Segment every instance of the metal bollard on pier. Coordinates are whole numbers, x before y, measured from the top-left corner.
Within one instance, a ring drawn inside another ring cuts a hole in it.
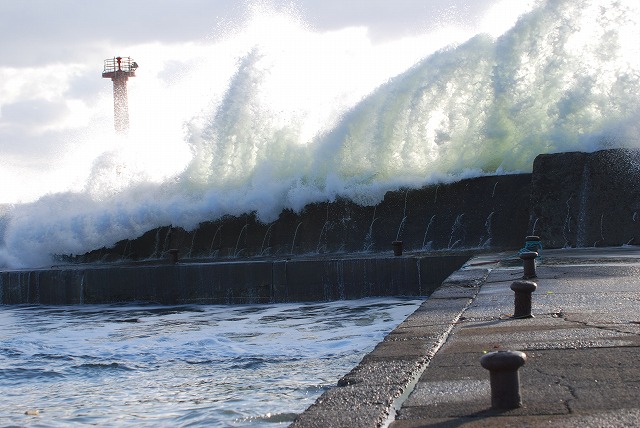
[[[542,250],[542,244],[539,236],[531,235],[532,236],[527,236],[525,239],[525,245],[523,249],[525,251],[534,251],[540,254]]]
[[[533,318],[532,311],[532,294],[537,288],[537,284],[532,281],[523,281],[514,281],[510,287],[514,292],[514,312],[512,318],[522,319],[523,318]]]
[[[525,364],[527,358],[525,353],[518,351],[508,351],[502,351],[492,352],[484,355],[480,360],[481,366],[490,371],[491,399],[492,408],[502,410],[514,409],[522,406],[522,401],[518,369]]]
[[[403,241],[399,241],[397,240],[392,242],[393,249],[394,253],[394,256],[402,256],[403,250]]]
[[[537,277],[535,260],[538,256],[538,253],[533,251],[526,251],[520,253],[519,257],[523,260],[523,279],[535,278]]]
[[[171,264],[175,264],[178,263],[179,259],[179,250],[177,249],[169,249],[168,251],[170,258],[170,260]]]

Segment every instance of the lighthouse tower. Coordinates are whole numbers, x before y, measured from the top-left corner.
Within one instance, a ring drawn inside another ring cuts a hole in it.
[[[114,108],[114,124],[116,132],[120,134],[125,134],[128,132],[129,124],[128,101],[127,90],[127,82],[130,77],[135,77],[135,72],[138,67],[137,63],[129,57],[117,57],[104,60],[104,69],[102,75],[103,78],[110,78],[113,82]]]

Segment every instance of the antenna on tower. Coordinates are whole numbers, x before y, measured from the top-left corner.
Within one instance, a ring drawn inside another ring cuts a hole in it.
[[[128,99],[127,90],[127,82],[130,77],[135,77],[135,72],[139,65],[129,57],[115,57],[104,60],[104,67],[102,75],[103,78],[110,78],[113,82],[114,108],[114,126],[117,133],[122,134],[127,134],[129,127]]]

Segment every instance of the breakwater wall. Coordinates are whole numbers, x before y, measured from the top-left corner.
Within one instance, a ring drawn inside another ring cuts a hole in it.
[[[84,263],[165,259],[170,249],[178,249],[181,260],[239,260],[258,257],[289,257],[358,254],[376,254],[392,252],[392,241],[403,241],[403,250],[411,252],[456,251],[481,248],[492,249],[514,248],[522,244],[528,226],[530,214],[529,210],[531,174],[480,177],[452,183],[388,192],[381,203],[374,206],[363,206],[344,199],[307,205],[299,214],[285,209],[274,222],[267,224],[259,222],[253,213],[235,217],[230,216],[201,224],[193,232],[169,225],[151,230],[141,236],[116,243],[113,247],[98,249],[87,254],[67,257],[65,261]]]
[[[531,188],[531,226],[530,231],[539,236],[546,247],[551,248],[580,247],[598,247],[640,244],[640,149],[611,149],[591,153],[575,152],[539,155],[534,161]]]
[[[60,256],[61,265],[47,270],[0,272],[0,304],[24,303],[63,304],[139,301],[167,304],[190,303],[250,303],[307,301],[394,295],[427,295],[474,252],[520,249],[526,235],[539,235],[545,248],[616,246],[640,243],[640,150],[613,149],[589,153],[576,152],[540,155],[535,160],[532,174],[481,177],[447,184],[388,192],[377,206],[364,206],[345,200],[311,204],[299,213],[284,211],[276,221],[266,224],[259,222],[252,213],[203,223],[193,231],[171,226],[159,227],[140,236],[86,254]],[[392,241],[402,241],[403,257],[393,257]],[[179,257],[179,263],[169,264],[170,257]]]
[[[615,246],[640,243],[640,149],[610,149],[591,153],[573,152],[540,155],[536,157],[531,174],[478,177],[457,182],[388,192],[380,203],[374,206],[363,206],[344,199],[307,205],[300,213],[284,210],[277,220],[268,224],[259,222],[253,213],[201,223],[193,232],[169,225],[151,230],[139,237],[121,241],[109,248],[101,248],[86,254],[65,256],[64,261],[83,263],[166,259],[170,249],[177,249],[182,259],[223,260],[237,260],[255,257],[295,257],[312,255],[369,254],[391,252],[393,241],[402,241],[404,250],[411,252],[428,252],[488,249],[499,250],[520,248],[526,235],[539,235],[545,248]]]
[[[51,305],[74,304],[96,304],[126,302],[150,302],[160,304],[247,304],[354,299],[375,296],[425,296],[433,291],[469,258],[471,254],[456,254],[433,256],[344,258],[225,262],[208,263],[90,266],[73,266],[42,270],[0,272],[0,304],[42,304]]]

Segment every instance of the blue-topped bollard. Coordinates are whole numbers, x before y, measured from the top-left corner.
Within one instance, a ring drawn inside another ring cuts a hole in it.
[[[524,250],[529,251],[534,251],[540,254],[542,250],[542,244],[539,236],[531,235],[532,236],[527,236],[525,239],[525,243]]]

